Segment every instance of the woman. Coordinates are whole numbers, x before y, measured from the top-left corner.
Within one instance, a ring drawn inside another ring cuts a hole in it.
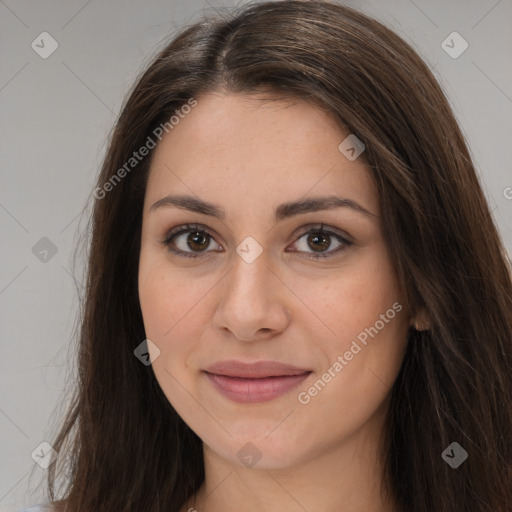
[[[55,510],[81,511],[328,511],[503,512],[512,510],[512,289],[510,268],[463,137],[444,94],[424,62],[403,40],[378,22],[350,8],[326,1],[282,1],[248,4],[228,18],[207,19],[182,31],[157,57],[135,85],[118,120],[96,188],[87,287],[80,338],[79,379],[73,403],[53,446],[61,455],[49,470],[48,488]],[[64,474],[68,479],[61,501],[55,501],[55,483]]]

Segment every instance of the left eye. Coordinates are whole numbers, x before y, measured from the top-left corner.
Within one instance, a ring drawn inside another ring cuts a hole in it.
[[[333,231],[319,227],[310,229],[302,234],[294,245],[300,245],[300,241],[305,238],[303,246],[309,247],[313,247],[313,253],[306,253],[309,254],[307,258],[317,259],[330,257],[340,252],[352,244],[347,238]],[[331,248],[332,244],[331,239],[335,238],[337,245],[334,249]],[[326,253],[327,249],[331,249]]]
[[[204,252],[223,252],[218,250],[207,250],[214,238],[201,225],[188,225],[179,227],[169,232],[165,240],[161,242],[171,252],[179,256],[188,257],[202,257]],[[302,231],[298,239],[293,245],[300,245],[299,242],[308,235],[304,242],[310,247],[313,246],[313,251],[305,258],[316,259],[330,257],[334,254],[338,253],[353,244],[349,240],[340,234],[330,230],[326,229],[322,226],[309,227],[307,231]],[[338,244],[335,249],[324,252],[332,246],[331,238],[335,238]],[[187,237],[183,238],[186,233]],[[182,247],[179,247],[181,242]],[[288,250],[285,252],[292,252]]]

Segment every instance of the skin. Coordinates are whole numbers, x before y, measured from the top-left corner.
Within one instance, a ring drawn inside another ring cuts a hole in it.
[[[169,132],[155,149],[144,204],[139,273],[139,295],[146,334],[161,353],[151,350],[153,372],[170,403],[203,441],[206,477],[203,487],[181,510],[270,512],[279,511],[392,511],[394,504],[381,495],[383,421],[388,408],[390,389],[400,368],[407,342],[407,329],[411,323],[383,235],[378,193],[362,157],[350,162],[337,147],[347,137],[327,114],[305,101],[263,101],[261,97],[220,92],[199,96],[197,106]],[[211,363],[228,359],[248,361],[275,360],[311,370],[312,374],[294,390],[264,403],[239,404],[218,393],[202,370]],[[298,393],[309,389],[349,348],[360,333],[378,321],[395,302],[405,306],[307,404],[299,403]],[[372,214],[364,214],[348,207],[305,213],[276,222],[272,210],[283,202],[331,194],[354,200]],[[151,205],[169,194],[188,194],[219,205],[227,212],[223,220],[171,206],[150,210]],[[172,254],[162,243],[170,229],[190,223],[200,224],[212,236],[187,245],[194,232],[178,235],[172,247],[203,255],[193,259]],[[316,260],[307,257],[317,254],[315,241],[297,230],[311,223],[315,229],[321,224],[353,242],[336,253],[342,243],[331,234],[322,249],[333,256]],[[256,239],[263,252],[249,264],[235,250],[248,235]],[[249,442],[261,452],[261,459],[251,468],[243,464],[236,454]]]

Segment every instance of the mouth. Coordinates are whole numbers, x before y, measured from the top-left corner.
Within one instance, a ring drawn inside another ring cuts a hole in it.
[[[252,403],[265,402],[287,393],[296,387],[310,375],[313,371],[273,361],[263,361],[252,363],[243,363],[239,361],[224,361],[208,367],[204,372],[215,389],[224,396],[238,403]]]

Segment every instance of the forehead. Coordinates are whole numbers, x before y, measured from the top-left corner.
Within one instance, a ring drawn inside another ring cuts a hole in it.
[[[257,210],[287,200],[295,200],[306,195],[324,195],[339,194],[347,196],[363,204],[372,211],[378,212],[378,200],[373,180],[361,157],[351,162],[337,147],[349,134],[342,131],[328,114],[312,104],[299,100],[271,100],[267,97],[212,93],[197,98],[197,105],[169,131],[155,149],[146,191],[146,207],[169,193],[193,194],[220,204],[229,202],[236,212],[250,208]]]

